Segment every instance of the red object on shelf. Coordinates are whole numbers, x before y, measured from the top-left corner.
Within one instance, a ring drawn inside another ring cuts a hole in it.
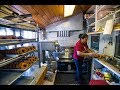
[[[89,85],[110,85],[104,80],[90,80]]]

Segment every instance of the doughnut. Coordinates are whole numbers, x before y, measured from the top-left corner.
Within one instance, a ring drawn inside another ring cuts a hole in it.
[[[8,35],[7,37],[6,35],[7,39],[16,39],[16,36],[12,35]]]
[[[23,61],[29,65],[31,65],[33,63],[29,60],[28,60]]]
[[[25,47],[27,51],[27,52],[31,51],[31,48],[27,47]]]
[[[39,57],[33,56],[33,57],[36,61],[38,58]]]
[[[7,37],[6,36],[2,36],[1,40],[2,39],[7,39]]]
[[[33,63],[35,60],[34,58],[29,58],[27,59]]]
[[[30,50],[33,50],[33,47],[32,46],[28,46],[29,49],[30,47]]]
[[[28,51],[24,48],[20,48],[18,49],[17,50],[17,54],[22,54],[27,52]]]
[[[30,46],[34,49],[31,50],[36,50],[36,47],[34,46]]]
[[[0,36],[0,39],[3,39],[4,36]]]
[[[28,67],[28,63],[22,62],[20,63],[18,64],[20,65],[18,65],[20,69],[26,69]]]

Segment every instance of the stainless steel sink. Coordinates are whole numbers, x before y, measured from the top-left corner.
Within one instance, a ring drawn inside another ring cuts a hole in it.
[[[110,64],[119,69],[120,69],[120,60],[115,58],[107,58],[109,59],[105,59],[103,60]]]

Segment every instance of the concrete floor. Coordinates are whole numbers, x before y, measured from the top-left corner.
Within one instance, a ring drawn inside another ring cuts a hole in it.
[[[77,81],[75,79],[75,73],[65,73],[61,72],[63,73],[59,72],[58,72],[56,76],[54,85],[79,85]],[[84,75],[83,76],[83,80],[84,82],[83,83],[84,85],[88,85],[89,81],[88,80],[88,75],[86,74]]]

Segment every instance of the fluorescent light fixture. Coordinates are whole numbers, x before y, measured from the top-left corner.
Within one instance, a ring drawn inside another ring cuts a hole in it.
[[[75,5],[64,5],[64,17],[72,15],[75,7]]]

